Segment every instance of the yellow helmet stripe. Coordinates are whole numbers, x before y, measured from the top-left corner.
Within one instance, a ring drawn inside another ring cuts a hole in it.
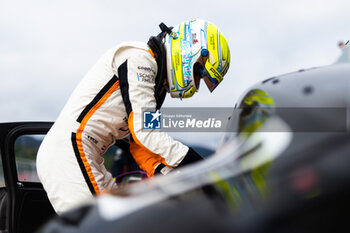
[[[183,22],[180,26],[179,31],[179,37],[175,39],[172,38],[171,41],[172,59],[173,75],[174,85],[175,89],[178,89],[177,86],[183,87],[185,86],[184,83],[183,78],[176,78],[179,77],[183,77],[182,61],[181,50],[181,39],[185,38],[184,37],[184,24]]]
[[[217,69],[219,65],[219,62],[215,62],[215,61],[219,61],[218,44],[218,31],[216,27],[212,24],[208,22],[207,23],[207,37],[208,49],[211,55],[214,58],[213,61],[210,61],[211,65],[215,67]],[[209,58],[210,60],[210,55]]]
[[[222,74],[227,71],[228,66],[230,62],[230,53],[229,49],[228,44],[224,36],[220,33],[220,40],[222,55],[222,61],[224,65],[221,70],[221,74]]]
[[[247,105],[251,105],[257,102],[258,103],[262,104],[269,105],[273,106],[274,104],[274,100],[264,91],[257,89],[255,89],[248,94],[244,99],[244,101]]]

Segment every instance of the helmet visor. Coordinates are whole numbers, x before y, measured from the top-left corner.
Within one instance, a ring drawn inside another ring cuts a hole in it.
[[[203,78],[205,82],[205,83],[208,88],[210,92],[213,92],[215,88],[219,85],[220,81],[219,83],[216,79],[212,79],[212,78],[208,76],[204,76]]]
[[[206,63],[205,68],[198,62],[194,64],[194,74],[195,86],[198,91],[199,87],[199,80],[203,78],[210,92],[212,92],[219,84],[222,80],[223,78],[221,74],[212,66],[211,66],[209,62]]]
[[[201,78],[203,78],[210,92],[212,92],[219,84],[223,79],[223,75],[211,64],[208,58],[209,58],[209,54],[208,50],[205,49],[201,51],[201,55],[197,60],[193,67],[193,72],[195,83],[196,89],[200,88],[199,87],[199,82]]]
[[[203,76],[205,82],[207,86],[211,93],[215,88],[216,88],[223,79],[223,76],[218,72],[216,68],[212,66],[208,60],[207,61],[205,64],[205,74],[207,74]]]

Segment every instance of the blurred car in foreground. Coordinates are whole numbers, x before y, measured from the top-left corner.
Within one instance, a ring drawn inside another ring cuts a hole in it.
[[[350,193],[350,144],[348,108],[350,101],[350,63],[338,63],[330,66],[305,70],[267,79],[245,91],[229,118],[228,131],[216,153],[202,162],[177,170],[166,176],[159,176],[126,186],[113,194],[100,196],[93,202],[66,213],[47,224],[40,232],[55,232],[209,232],[336,232],[347,228],[347,220],[350,203],[349,197]]]

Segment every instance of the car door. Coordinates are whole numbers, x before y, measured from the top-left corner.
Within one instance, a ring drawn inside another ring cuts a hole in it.
[[[50,218],[55,215],[55,213],[37,176],[35,164],[37,148],[39,148],[41,141],[52,125],[52,122],[26,122],[22,123],[0,123],[0,138],[1,156],[4,182],[5,186],[0,188],[0,232],[27,233],[33,232]]]

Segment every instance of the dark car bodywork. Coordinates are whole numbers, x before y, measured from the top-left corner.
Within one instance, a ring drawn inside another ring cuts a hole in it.
[[[39,231],[41,232],[183,232],[334,232],[347,227],[350,189],[350,156],[350,135],[348,131],[348,108],[350,100],[350,65],[346,63],[300,71],[264,80],[245,91],[237,103],[228,121],[229,131],[225,136],[217,152],[202,162],[181,169],[166,176],[160,176],[124,187],[113,195],[102,195],[93,202],[55,218]],[[34,187],[19,185],[14,172],[4,171],[9,194],[7,225],[10,232],[26,232],[24,228],[16,217],[23,219],[30,214],[30,210],[26,210],[27,215],[21,216],[20,202],[24,197],[23,193],[35,191]],[[15,169],[11,156],[11,139],[8,135],[12,129],[11,125],[2,125],[0,129],[8,128],[7,133],[1,133],[2,159],[8,168]],[[40,208],[33,208],[31,213],[35,213]],[[50,207],[43,207],[48,214]],[[46,131],[50,125],[43,125]],[[40,195],[45,195],[41,188]],[[40,131],[39,122],[36,129]]]
[[[93,203],[72,211],[51,222],[42,231],[44,232],[222,232],[332,232],[340,230],[347,226],[350,188],[350,172],[349,166],[350,136],[348,130],[349,83],[350,65],[345,63],[305,70],[267,79],[245,91],[229,119],[229,131],[224,138],[221,146],[214,155],[202,162],[184,168],[165,177],[158,177],[123,188],[116,195],[100,197]]]

